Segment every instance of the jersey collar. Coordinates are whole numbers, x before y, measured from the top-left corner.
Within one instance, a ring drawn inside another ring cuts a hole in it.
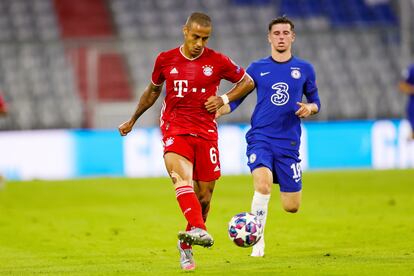
[[[280,64],[285,64],[290,62],[294,57],[293,54],[288,60],[283,62],[279,62],[272,58],[274,57],[270,56],[269,55],[269,59],[274,62]]]
[[[195,60],[202,56],[203,52],[204,54],[205,46],[202,50],[202,51],[197,57],[191,58],[186,57],[182,50],[183,46],[182,44],[179,48],[179,51],[184,58],[191,61]]]

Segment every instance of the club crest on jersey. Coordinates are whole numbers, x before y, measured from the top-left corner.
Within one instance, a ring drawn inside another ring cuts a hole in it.
[[[210,76],[213,74],[213,69],[214,67],[210,65],[204,65],[203,67],[202,65],[204,75],[209,77]]]
[[[291,72],[291,74],[292,78],[297,79],[299,79],[301,76],[301,74],[299,70],[295,69],[294,68]]]
[[[272,89],[275,90],[275,93],[271,95],[271,101],[274,105],[279,106],[285,105],[288,102],[289,98],[288,90],[289,88],[288,84],[283,82],[279,82],[272,85]]]
[[[239,74],[241,70],[241,67],[230,58],[229,59],[233,64],[234,65],[236,66],[236,73]]]
[[[171,146],[174,142],[174,138],[172,137],[170,137],[166,139],[165,142],[165,147]]]
[[[238,75],[240,73],[241,69],[241,67],[237,65],[236,72]]]
[[[250,164],[254,163],[256,160],[256,155],[257,154],[253,153],[249,156],[249,160]]]

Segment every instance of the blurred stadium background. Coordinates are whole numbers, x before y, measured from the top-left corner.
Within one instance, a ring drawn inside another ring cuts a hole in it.
[[[397,119],[404,118],[406,97],[397,92],[397,85],[403,68],[413,59],[414,39],[414,1],[378,0],[198,0],[35,0],[0,0],[0,89],[9,107],[9,116],[0,119],[0,130],[77,129],[113,129],[130,116],[143,89],[149,82],[154,59],[160,51],[176,47],[182,40],[181,28],[189,14],[194,11],[204,11],[212,17],[214,28],[209,46],[226,54],[242,66],[247,66],[251,61],[270,54],[266,38],[268,21],[277,16],[285,14],[293,19],[296,24],[297,37],[294,53],[312,62],[315,67],[323,106],[321,112],[310,121],[325,121]],[[256,99],[252,95],[236,113],[221,119],[225,123],[248,123]],[[138,123],[139,127],[154,127],[158,126],[161,101],[159,99],[155,106],[147,111]],[[6,165],[5,154],[0,153],[0,171],[7,175],[14,175]],[[227,83],[223,83],[221,91],[231,86]],[[104,168],[96,174],[107,174]],[[2,150],[8,146],[5,139]]]

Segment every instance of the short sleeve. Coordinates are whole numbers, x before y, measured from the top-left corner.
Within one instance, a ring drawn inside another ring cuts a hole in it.
[[[257,81],[256,83],[256,76],[254,67],[254,63],[251,64],[247,67],[246,72],[254,82],[256,86]]]
[[[233,83],[236,83],[240,81],[243,77],[245,73],[244,69],[238,65],[228,57],[224,55],[221,55],[222,73],[222,78],[223,78]]]
[[[158,86],[162,84],[165,80],[165,78],[162,72],[164,58],[163,57],[163,53],[160,53],[157,57],[155,62],[152,74],[152,76],[151,80],[154,85]]]

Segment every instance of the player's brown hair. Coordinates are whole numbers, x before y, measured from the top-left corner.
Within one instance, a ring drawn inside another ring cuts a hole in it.
[[[211,19],[207,14],[199,12],[194,12],[188,17],[186,22],[185,24],[186,26],[190,26],[192,23],[196,23],[204,27],[208,27],[212,25]]]
[[[289,24],[291,28],[291,31],[294,31],[294,25],[292,21],[284,15],[279,17],[278,17],[274,19],[269,23],[268,30],[270,32],[272,28],[273,25],[280,24]]]

